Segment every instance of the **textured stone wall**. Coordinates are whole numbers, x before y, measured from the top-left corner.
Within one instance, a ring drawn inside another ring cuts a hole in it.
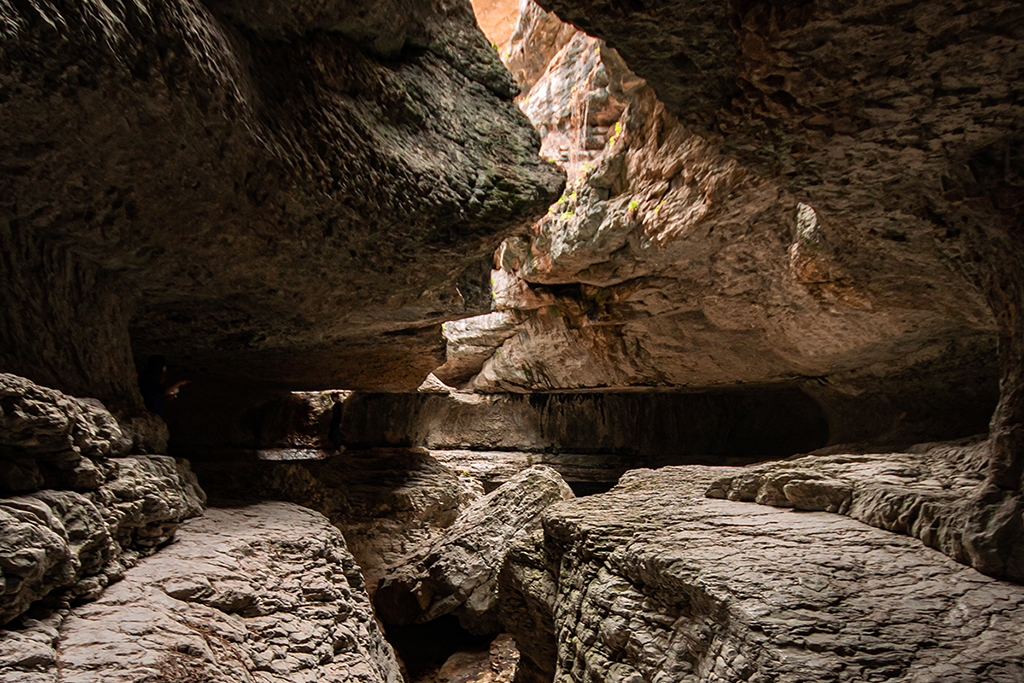
[[[438,361],[440,321],[488,310],[486,258],[507,231],[542,212],[561,185],[560,173],[537,156],[538,136],[511,101],[516,87],[472,17],[469,2],[393,3],[246,3],[149,0],[107,7],[60,2],[0,4],[0,113],[6,125],[0,148],[7,169],[0,177],[4,245],[6,295],[23,306],[5,306],[1,332],[3,369],[87,396],[132,395],[128,324],[135,354],[162,353],[187,375],[259,377],[305,386],[415,387]],[[73,291],[90,286],[94,299]]]

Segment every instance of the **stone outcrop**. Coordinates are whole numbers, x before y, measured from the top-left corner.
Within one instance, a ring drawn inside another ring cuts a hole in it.
[[[909,453],[815,455],[753,466],[715,481],[708,489],[707,496],[808,510],[823,510],[847,515],[870,525],[913,537],[989,575],[1024,583],[1024,507],[1012,498],[987,492],[979,502],[978,488],[983,487],[993,447],[991,441],[985,440],[972,444],[922,444]],[[970,522],[971,507],[981,504],[994,519],[1000,521],[998,534],[989,537],[987,528]]]
[[[614,50],[579,32],[556,53],[520,104],[542,133],[542,150],[567,168],[571,180],[564,194],[528,236],[508,239],[496,254],[492,288],[497,309],[516,321],[516,334],[506,333],[469,387],[482,392],[708,386],[822,378],[841,395],[874,394],[923,381],[959,387],[963,407],[975,403],[970,386],[983,384],[995,395],[994,322],[982,294],[964,286],[963,274],[949,267],[946,247],[932,239],[912,240],[859,235],[832,214],[792,193],[790,188],[725,156],[719,143],[695,136],[657,100],[660,92],[632,73]],[[532,26],[537,10],[524,12],[523,26]],[[907,410],[894,410],[890,422]]]
[[[0,499],[0,573],[3,589],[0,595],[0,623],[5,623],[24,612],[32,603],[57,591],[76,599],[94,598],[140,556],[151,553],[173,537],[180,523],[185,519],[202,513],[205,496],[185,462],[166,456],[138,456],[109,459],[98,464],[99,485],[85,492],[45,490],[17,497]]]
[[[506,620],[523,656],[518,681],[569,680],[717,682],[748,681],[796,682],[890,680],[1017,681],[1024,672],[1024,588],[982,575],[910,539],[872,528],[842,516],[818,512],[798,512],[703,497],[708,486],[723,474],[722,468],[672,467],[629,472],[610,493],[557,504],[544,512],[542,530],[518,542],[509,553],[500,578],[501,597],[509,613]]]
[[[96,399],[79,399],[33,383],[22,377],[0,372],[0,494],[28,493],[43,488],[66,489],[82,491],[96,488],[103,479],[95,460],[138,452],[160,453],[166,450],[167,430],[160,420],[151,415],[119,419]]]
[[[284,502],[229,510],[214,509],[182,526],[174,543],[126,572],[124,579],[107,590],[99,600],[69,610],[67,606],[26,619],[24,630],[0,634],[0,681],[11,683],[27,681],[126,682],[143,680],[232,682],[239,681],[355,681],[397,683],[402,680],[395,657],[376,623],[361,576],[338,531],[319,514]]]
[[[502,630],[497,584],[497,577],[509,545],[536,526],[543,510],[553,504],[574,497],[571,491],[554,470],[541,466],[535,466],[518,474],[496,490],[467,507],[441,537],[418,548],[386,571],[374,598],[378,614],[385,623],[401,625],[427,622],[449,613],[456,615],[464,629],[476,634],[497,633]]]
[[[55,593],[73,599],[93,598],[138,558],[171,539],[180,521],[202,512],[205,496],[186,462],[163,455],[145,455],[138,453],[165,447],[167,428],[155,417],[118,418],[96,399],[78,399],[10,374],[0,374],[0,495],[0,515],[0,625],[22,614],[32,603]]]
[[[369,592],[373,593],[385,568],[423,544],[428,544],[450,527],[465,507],[484,494],[478,481],[442,464],[421,449],[383,449],[352,450],[317,461],[285,462],[261,460],[251,453],[215,460],[196,460],[194,466],[214,504],[275,499],[299,504],[324,514],[345,536],[347,546],[364,572]]]
[[[106,7],[56,1],[0,4],[0,115],[3,119],[0,244],[5,259],[0,286],[20,306],[5,306],[0,331],[0,367],[56,388],[83,396],[134,401],[131,354],[162,353],[186,376],[260,378],[299,387],[357,386],[415,388],[444,352],[438,326],[444,320],[488,310],[486,257],[510,230],[542,212],[561,187],[560,172],[536,156],[539,139],[512,101],[515,84],[476,25],[468,2],[311,3],[157,0]]]

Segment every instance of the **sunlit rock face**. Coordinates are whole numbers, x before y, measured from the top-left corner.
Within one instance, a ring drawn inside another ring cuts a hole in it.
[[[164,353],[183,373],[270,378],[297,386],[415,387],[444,352],[438,326],[443,320],[488,310],[486,258],[508,230],[538,214],[559,191],[561,174],[535,154],[540,141],[512,100],[516,86],[475,24],[469,2],[309,3],[151,1],[113,6],[53,2],[0,5],[0,117],[4,119],[2,198],[3,289],[20,306],[3,306],[0,352],[3,367],[55,388],[106,398],[133,395],[129,325],[135,354]]]
[[[891,279],[900,282],[905,302],[946,299],[930,277],[944,271],[968,276],[960,284],[964,300],[976,297],[974,285],[980,285],[998,328],[1001,375],[1000,402],[992,421],[994,445],[986,491],[978,491],[979,516],[970,523],[1021,537],[1024,481],[1024,337],[1021,219],[1024,192],[1023,109],[1018,90],[1024,71],[1024,9],[1014,4],[988,5],[924,2],[909,6],[888,0],[852,4],[826,3],[711,5],[695,2],[666,3],[611,16],[599,3],[571,0],[543,0],[543,7],[616,45],[632,68],[646,78],[671,111],[727,152],[815,209],[820,226],[841,226],[843,247],[835,252],[850,285],[873,293]]]
[[[974,266],[948,259],[954,237],[929,229],[912,239],[893,227],[907,216],[892,206],[884,229],[861,230],[859,206],[838,213],[791,192],[787,184],[725,154],[719,139],[695,136],[658,100],[657,78],[648,83],[632,72],[616,51],[583,34],[559,34],[557,17],[529,3],[524,9],[506,61],[527,88],[518,101],[542,134],[542,153],[563,165],[571,178],[564,194],[528,234],[506,240],[495,256],[492,291],[497,312],[446,328],[447,363],[434,373],[444,382],[482,392],[731,386],[735,384],[795,382],[824,405],[837,432],[850,433],[851,411],[896,428],[931,418],[935,426],[982,405],[960,436],[983,430],[996,398],[995,322],[983,295],[963,278]],[[524,66],[523,54],[545,55],[547,64]],[[499,313],[503,327],[500,338],[490,332]],[[930,437],[923,426],[907,442]],[[940,391],[949,397],[946,406],[933,400]],[[542,46],[534,54],[525,48],[535,40]]]

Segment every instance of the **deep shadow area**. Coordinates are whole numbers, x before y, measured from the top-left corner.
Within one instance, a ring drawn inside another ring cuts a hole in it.
[[[451,615],[445,615],[425,624],[416,624],[405,626],[386,625],[386,637],[395,649],[400,659],[404,663],[409,679],[414,681],[427,674],[440,668],[452,654],[462,651],[487,651],[494,636],[474,636],[460,626],[457,618]]]

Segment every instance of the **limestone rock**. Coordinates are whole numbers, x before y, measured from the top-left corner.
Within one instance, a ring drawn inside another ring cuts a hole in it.
[[[312,508],[325,515],[345,535],[347,547],[363,570],[369,593],[373,594],[384,569],[419,546],[435,539],[454,522],[464,508],[484,493],[478,481],[440,463],[423,449],[380,448],[365,451],[351,450],[316,461],[271,462],[259,460],[250,453],[214,461],[196,461],[194,465],[213,502],[256,501],[266,499],[285,500]]]
[[[123,425],[99,400],[75,398],[12,374],[0,373],[0,494],[28,493],[41,488],[69,489],[83,491],[96,489],[104,478],[94,459],[121,456],[144,447],[158,448],[166,444],[166,427],[158,434],[140,438],[138,433],[146,431],[142,417]]]
[[[457,652],[447,659],[436,675],[436,683],[512,683],[520,656],[513,639],[507,634],[499,634],[486,651],[472,652]]]
[[[287,503],[269,503],[233,510],[212,509],[181,526],[175,543],[143,560],[95,602],[72,609],[59,625],[60,649],[55,653],[38,626],[30,623],[22,632],[7,632],[0,643],[20,639],[19,656],[10,655],[0,679],[6,683],[16,682],[19,669],[41,681],[57,675],[63,681],[130,682],[158,676],[168,680],[239,681],[358,681],[396,683],[402,679],[392,651],[378,628],[359,572],[339,532],[317,513]],[[38,653],[29,657],[29,642]]]
[[[987,439],[973,443],[923,444],[906,453],[813,455],[757,465],[715,481],[707,490],[707,496],[809,510],[824,510],[848,515],[873,526],[912,536],[984,573],[1024,583],[1024,543],[1020,540],[1024,527],[1024,505],[1019,496],[992,491],[984,483],[993,443]],[[984,537],[984,527],[972,522],[972,515],[1009,518],[1005,536],[994,539]]]
[[[535,466],[520,473],[496,490],[471,504],[439,539],[417,549],[386,572],[375,595],[375,604],[383,622],[398,624],[421,623],[454,612],[462,626],[472,633],[480,634],[501,631],[497,590],[497,576],[509,544],[517,537],[527,533],[538,523],[541,512],[553,503],[574,497],[571,491],[554,470],[541,466]]]
[[[993,445],[987,482],[964,510],[964,538],[985,539],[984,546],[1020,537],[1020,503],[1024,491],[1024,317],[1017,314],[1024,300],[1024,246],[1020,238],[1024,185],[1024,107],[1017,91],[1024,72],[1022,53],[1024,10],[1017,4],[982,5],[931,1],[905,6],[894,0],[871,0],[853,5],[810,3],[782,7],[771,4],[718,6],[686,1],[609,14],[599,4],[574,0],[542,0],[541,4],[589,33],[614,43],[637,74],[646,78],[668,109],[748,169],[793,195],[798,202],[791,249],[793,271],[814,296],[833,298],[838,309],[869,301],[877,311],[879,293],[886,302],[919,301],[927,311],[934,287],[945,292],[939,298],[979,295],[992,315],[988,323],[971,313],[977,332],[995,321],[999,340],[1000,401],[992,420]],[[966,274],[957,291],[957,276],[932,280],[939,272]],[[992,547],[980,556],[1012,551]]]
[[[166,456],[133,456],[107,460],[99,465],[105,482],[96,489],[83,494],[71,491],[44,490],[29,495],[0,500],[0,624],[6,623],[26,611],[32,603],[57,591],[65,590],[69,596],[81,599],[94,598],[110,582],[119,578],[125,564],[131,564],[140,553],[148,553],[171,538],[182,520],[202,513],[205,496],[185,463]]]
[[[560,503],[545,510],[541,533],[519,540],[508,555],[501,582],[502,599],[515,612],[506,620],[527,664],[520,680],[680,681],[685,683],[746,681],[803,682],[809,681],[900,680],[1015,681],[1024,673],[1024,587],[988,578],[906,537],[896,536],[835,514],[795,511],[704,498],[704,491],[723,469],[688,466],[632,471],[609,493]]]
[[[26,5],[6,3],[0,11],[0,115],[6,123],[0,153],[10,168],[0,179],[6,219],[0,227],[0,248],[12,258],[0,274],[2,289],[24,306],[5,306],[0,334],[0,367],[64,391],[138,405],[131,354],[161,353],[187,377],[242,377],[284,382],[294,388],[358,385],[413,389],[444,356],[439,327],[444,320],[488,311],[488,258],[500,239],[543,211],[562,184],[561,172],[537,157],[538,136],[511,100],[516,87],[472,17],[469,1],[405,2],[192,2],[165,0],[99,6],[49,1]]]

